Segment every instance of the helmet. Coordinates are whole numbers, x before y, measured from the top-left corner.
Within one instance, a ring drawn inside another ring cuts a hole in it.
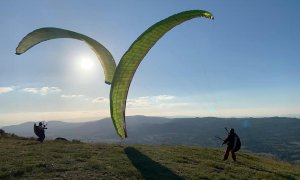
[[[42,126],[42,122],[39,122],[39,126]]]
[[[230,130],[230,133],[234,133],[234,129],[232,127]]]

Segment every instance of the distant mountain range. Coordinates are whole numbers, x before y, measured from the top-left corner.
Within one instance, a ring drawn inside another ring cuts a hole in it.
[[[76,123],[69,123],[57,121],[49,121],[45,136],[49,139],[53,139],[57,137],[63,137],[69,139],[75,139],[87,142],[108,142],[138,144],[171,144],[195,146],[204,146],[208,147],[221,148],[222,141],[218,140],[216,136],[223,138],[227,137],[227,133],[223,127],[234,128],[237,133],[240,137],[242,142],[242,150],[246,150],[258,153],[266,154],[277,157],[281,159],[293,162],[300,162],[300,119],[294,118],[279,117],[263,118],[217,118],[213,117],[193,118],[165,118],[159,117],[131,116],[126,119],[128,134],[129,137],[125,140],[120,140],[115,131],[111,119],[107,118],[101,120],[88,122]],[[18,134],[19,136],[34,137],[33,128],[33,122],[29,122],[18,125],[2,127],[6,132]]]

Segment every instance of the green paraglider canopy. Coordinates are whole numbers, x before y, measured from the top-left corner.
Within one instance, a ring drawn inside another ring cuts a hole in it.
[[[91,49],[95,52],[99,60],[102,65],[105,77],[105,83],[110,84],[111,84],[113,78],[114,72],[116,68],[116,64],[113,57],[109,51],[101,44],[95,40],[89,37],[79,33],[63,29],[57,28],[49,27],[47,28],[43,28],[37,29],[30,33],[25,36],[21,41],[16,49],[16,54],[19,55],[25,52],[32,47],[40,43],[41,42],[53,39],[62,38],[70,38],[79,40],[83,41],[89,45]]]
[[[111,116],[116,130],[118,134],[121,138],[126,138],[127,136],[125,120],[126,101],[130,85],[134,75],[139,65],[145,56],[148,52],[161,37],[170,30],[176,26],[188,20],[198,17],[202,17],[212,19],[214,18],[210,12],[199,10],[192,10],[179,13],[169,17],[155,24],[149,28],[142,34],[136,39],[121,59],[118,65],[113,79],[112,86],[110,92],[110,106]]]

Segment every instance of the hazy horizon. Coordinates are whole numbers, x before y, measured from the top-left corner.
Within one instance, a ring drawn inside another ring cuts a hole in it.
[[[9,122],[0,124],[0,128],[8,126],[19,125],[24,123],[33,122],[37,123],[42,121],[47,123],[48,122],[59,121],[57,122],[76,123],[83,123],[96,121],[103,120],[111,117],[108,116],[106,117],[99,117],[98,119],[94,118],[88,119],[57,119],[39,120],[35,119],[19,122]],[[128,116],[125,118],[132,117],[142,116],[146,117],[165,118],[173,119],[180,118],[225,118],[223,119],[230,118],[237,118],[235,119],[244,118],[272,118],[276,117],[283,118],[293,118],[300,119],[300,117],[286,116],[244,116],[236,117],[230,116],[226,117],[210,116],[154,116],[136,115],[131,115],[133,116]]]

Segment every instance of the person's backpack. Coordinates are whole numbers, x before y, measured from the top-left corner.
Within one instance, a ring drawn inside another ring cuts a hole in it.
[[[40,137],[41,135],[41,131],[40,133],[39,125],[38,127],[35,123],[34,126],[34,132],[36,135],[36,136]]]
[[[234,134],[234,145],[232,150],[233,152],[237,152],[241,147],[241,142],[239,136],[236,134]]]

